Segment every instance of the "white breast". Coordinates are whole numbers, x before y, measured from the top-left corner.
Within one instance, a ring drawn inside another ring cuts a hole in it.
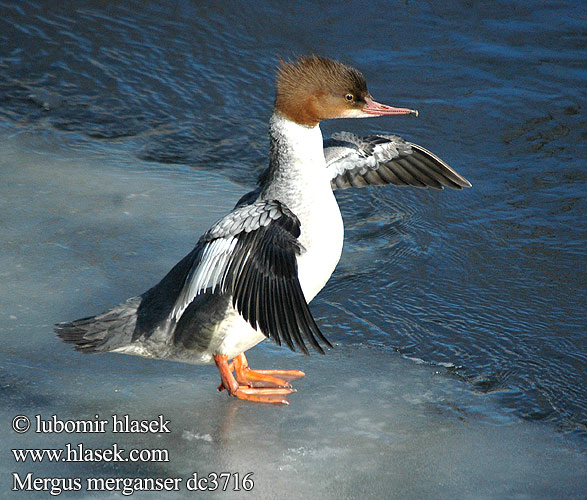
[[[327,171],[323,150],[323,139],[319,126],[309,127],[297,124],[276,113],[271,119],[271,132],[275,148],[273,161],[279,162],[279,169],[267,190],[267,197],[275,197],[286,204],[299,219],[301,232],[299,240],[306,250],[298,258],[298,277],[308,303],[323,288],[337,265],[342,251],[344,232],[342,217],[330,184],[330,175]]]
[[[329,178],[319,186],[327,189],[315,189],[313,193],[307,193],[303,197],[306,201],[306,209],[295,212],[301,222],[301,234],[299,239],[306,251],[298,257],[298,277],[308,303],[321,290],[329,279],[339,261],[343,246],[344,230],[343,223],[339,208],[331,188]]]

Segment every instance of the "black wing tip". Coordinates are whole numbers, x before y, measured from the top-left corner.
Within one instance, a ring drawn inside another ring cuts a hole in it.
[[[317,353],[321,355],[325,355],[327,353],[324,349],[320,344],[316,342],[315,344],[313,343],[309,344],[313,347],[313,351],[309,351],[307,348],[305,352],[303,353],[308,356],[313,352]],[[328,346],[329,342],[327,345],[327,349],[329,347]]]
[[[324,338],[322,342],[326,345],[324,349],[319,343],[317,346],[314,346],[314,352],[315,352],[321,355],[326,355],[326,352],[334,348],[334,347],[329,341]],[[310,354],[309,352],[308,355]]]
[[[414,158],[423,157],[434,164],[435,164],[437,169],[441,169],[437,172],[446,178],[443,185],[452,189],[459,190],[463,188],[471,188],[472,184],[465,178],[459,174],[449,165],[435,154],[420,145],[410,142],[409,144],[412,149],[412,154]]]
[[[457,190],[461,190],[465,188],[470,188],[473,186],[472,185],[468,180],[461,176],[462,175],[457,174],[458,176],[458,180],[456,179],[450,179],[451,183],[444,186],[452,189]]]
[[[305,356],[309,356],[313,353],[317,353],[321,355],[326,355],[326,351],[335,348],[322,334],[319,337],[321,341],[325,344],[325,348],[318,343],[309,342],[313,349],[309,350],[303,342],[301,344],[296,342],[296,344],[300,349],[301,353],[305,355]],[[293,352],[297,352],[296,347],[289,346]],[[281,345],[281,342],[277,342],[276,339],[273,339],[277,345]]]
[[[315,344],[313,344],[317,352],[323,355],[327,354],[318,342],[316,338],[325,345],[327,349],[332,349],[335,347],[331,343],[322,333],[315,322],[312,317],[312,329],[314,334],[313,339],[315,340]]]

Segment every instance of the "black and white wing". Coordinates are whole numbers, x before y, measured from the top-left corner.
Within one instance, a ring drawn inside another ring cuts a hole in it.
[[[347,132],[341,132],[332,135],[330,139],[324,140],[324,153],[328,170],[332,173],[331,184],[333,189],[345,189],[351,187],[363,187],[371,185],[381,185],[392,184],[400,186],[410,186],[440,189],[448,187],[458,190],[472,185],[438,157],[424,148],[395,135],[374,135],[363,137]]]
[[[224,293],[232,296],[233,306],[251,325],[280,345],[282,341],[295,351],[295,346],[308,355],[307,342],[319,352],[325,353],[317,340],[332,347],[317,327],[304,296],[298,279],[297,256],[304,250],[298,240],[300,233],[300,221],[284,204],[277,201],[260,200],[251,204],[238,206],[234,211],[215,224],[199,241],[196,248],[198,253],[171,315],[178,320],[196,296],[207,291]]]

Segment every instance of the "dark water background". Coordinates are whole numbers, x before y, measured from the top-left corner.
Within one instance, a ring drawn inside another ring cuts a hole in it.
[[[66,200],[42,220],[53,245],[30,257],[32,269],[43,268],[42,259],[65,263],[72,248],[87,260],[77,275],[41,285],[18,271],[20,253],[30,244],[18,239],[39,230],[33,218],[4,218],[5,305],[0,312],[4,338],[22,334],[24,326],[43,323],[45,330],[35,328],[23,354],[9,345],[4,348],[9,380],[20,373],[13,359],[27,359],[26,366],[39,365],[48,352],[60,362],[76,355],[51,336],[50,323],[99,311],[149,287],[189,248],[201,231],[252,186],[268,157],[267,122],[271,112],[276,58],[311,53],[334,57],[361,69],[377,101],[419,109],[420,117],[333,121],[322,125],[325,135],[341,129],[360,133],[395,132],[437,153],[474,184],[471,190],[434,192],[393,188],[350,190],[338,194],[346,229],[345,251],[335,275],[311,306],[325,334],[351,357],[353,349],[373,349],[377,356],[404,356],[444,378],[455,380],[470,397],[465,414],[478,405],[489,418],[539,422],[583,445],[587,426],[585,259],[586,170],[585,165],[586,13],[584,2],[450,2],[217,2],[0,2],[0,131],[7,137],[25,138],[32,149],[112,164],[132,172],[147,172],[150,179],[171,176],[177,184],[150,187],[165,193],[165,209],[146,205],[150,219],[138,236],[123,225],[91,215],[109,205],[73,211]],[[52,172],[39,170],[34,179],[6,170],[0,174],[11,188],[0,203],[21,213],[42,196],[42,183],[51,183]],[[87,171],[93,183],[81,197],[130,179],[100,178],[97,170]],[[202,227],[187,227],[177,209],[204,220]],[[79,366],[93,375],[97,363],[116,363],[103,356]],[[180,194],[192,168],[198,172],[196,184]],[[188,198],[208,178],[207,197]],[[36,405],[7,389],[10,401]]]

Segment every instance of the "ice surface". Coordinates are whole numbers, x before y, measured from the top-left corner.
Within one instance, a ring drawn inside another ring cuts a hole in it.
[[[12,483],[11,472],[33,472],[36,477],[182,477],[184,481],[194,473],[253,472],[253,492],[207,492],[202,498],[418,499],[423,498],[504,499],[584,498],[587,488],[581,441],[555,433],[552,427],[518,420],[500,407],[498,399],[470,392],[463,382],[450,376],[450,367],[436,367],[406,359],[391,350],[359,343],[339,344],[325,356],[304,357],[266,343],[249,352],[252,367],[304,369],[308,377],[296,381],[290,407],[264,406],[237,401],[215,391],[220,378],[215,368],[178,364],[119,355],[83,356],[58,340],[52,331],[53,323],[99,312],[151,286],[190,248],[204,230],[234,204],[244,189],[213,173],[137,161],[115,146],[79,147],[80,137],[40,129],[26,132],[5,128],[0,139],[0,246],[1,410],[3,496]],[[162,414],[170,421],[168,434],[17,434],[9,427],[16,414],[76,420],[122,416],[151,420]],[[84,443],[87,447],[158,448],[169,450],[169,463],[14,463],[10,448],[63,448],[66,443]],[[199,498],[198,493],[135,493],[136,498]],[[61,494],[61,498],[112,498],[121,494],[78,492]],[[20,493],[13,497],[49,498],[47,492]]]

